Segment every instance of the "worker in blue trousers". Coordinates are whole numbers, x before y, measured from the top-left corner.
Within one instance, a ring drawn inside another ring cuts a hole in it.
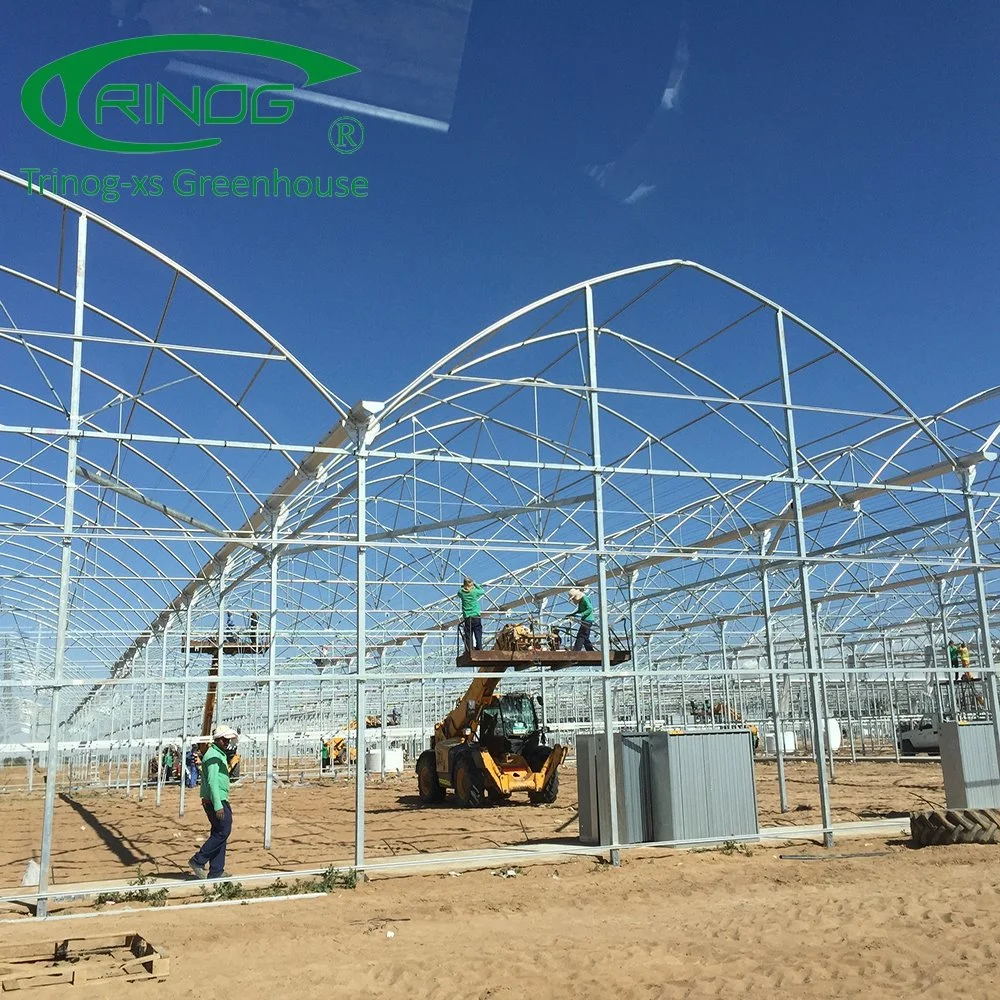
[[[201,794],[202,804],[210,823],[210,835],[204,844],[189,861],[189,867],[198,879],[229,877],[225,869],[226,847],[232,828],[232,813],[229,801],[230,780],[228,760],[226,752],[231,741],[237,740],[238,733],[228,726],[220,726],[214,732],[212,745],[203,755],[201,765]]]
[[[568,599],[576,605],[576,610],[570,617],[578,621],[579,626],[573,647],[573,651],[594,651],[595,649],[590,639],[591,632],[595,619],[593,605],[589,597],[580,588],[573,588],[568,593]]]

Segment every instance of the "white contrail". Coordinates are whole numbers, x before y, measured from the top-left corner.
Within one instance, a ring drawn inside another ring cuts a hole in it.
[[[629,195],[622,200],[623,204],[631,205],[636,203],[651,193],[657,185],[653,184],[640,183]]]
[[[294,99],[399,123],[448,133],[449,122],[412,114],[384,107],[351,100],[305,89],[296,88],[285,93]],[[180,60],[170,60],[167,66],[168,70],[192,77],[256,87],[274,82],[242,75],[233,74]]]
[[[676,48],[672,67],[668,82],[661,99],[661,107],[668,111],[673,109],[679,96],[682,81],[689,62],[690,56],[686,36],[686,30],[682,25],[682,32]]]

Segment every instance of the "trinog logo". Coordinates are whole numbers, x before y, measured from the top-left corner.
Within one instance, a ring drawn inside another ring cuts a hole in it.
[[[291,118],[295,106],[288,93],[296,88],[291,84],[268,84],[220,83],[203,90],[199,84],[191,87],[189,94],[178,94],[162,83],[114,82],[102,84],[95,97],[93,107],[82,108],[84,87],[102,70],[131,57],[158,53],[221,52],[257,56],[290,64],[306,73],[305,88],[358,72],[358,68],[324,54],[295,45],[248,37],[210,34],[169,34],[115,41],[83,49],[44,65],[29,76],[21,90],[21,107],[30,121],[42,130],[60,140],[80,147],[116,153],[156,153],[209,148],[223,141],[216,135],[181,141],[158,139],[156,131],[186,119],[200,130],[216,131],[217,127],[250,121],[254,125],[281,125]],[[50,117],[43,105],[43,93],[48,83],[60,79],[65,93],[66,114],[61,123]],[[140,142],[104,137],[96,129],[113,121],[130,125],[147,138]]]

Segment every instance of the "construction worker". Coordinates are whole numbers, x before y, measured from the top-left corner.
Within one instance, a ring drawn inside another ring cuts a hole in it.
[[[573,647],[573,651],[594,651],[595,647],[591,643],[590,636],[595,617],[592,603],[585,593],[578,588],[573,588],[568,593],[568,599],[577,605],[574,614],[570,616],[579,622],[579,626]]]
[[[210,835],[204,844],[189,861],[189,867],[198,879],[229,877],[224,869],[227,842],[232,830],[232,815],[229,799],[230,780],[227,753],[230,742],[237,738],[237,731],[227,726],[220,726],[214,732],[212,746],[204,753],[201,763],[201,794],[202,804],[210,823]]]
[[[971,659],[970,652],[967,645],[964,641],[959,644],[958,652],[961,668],[965,671],[967,671],[970,665]]]
[[[960,666],[959,651],[958,646],[952,638],[948,642],[948,653],[950,665],[953,670],[958,671]]]
[[[462,626],[466,652],[473,650],[473,641],[475,650],[482,650],[482,624],[480,602],[485,590],[468,577],[464,577],[461,588],[457,591],[461,601],[463,621]]]

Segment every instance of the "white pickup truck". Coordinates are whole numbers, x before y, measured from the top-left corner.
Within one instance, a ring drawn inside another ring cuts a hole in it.
[[[900,753],[905,756],[913,756],[920,753],[935,755],[940,755],[940,722],[935,717],[925,716],[916,723],[900,723],[897,737]]]

